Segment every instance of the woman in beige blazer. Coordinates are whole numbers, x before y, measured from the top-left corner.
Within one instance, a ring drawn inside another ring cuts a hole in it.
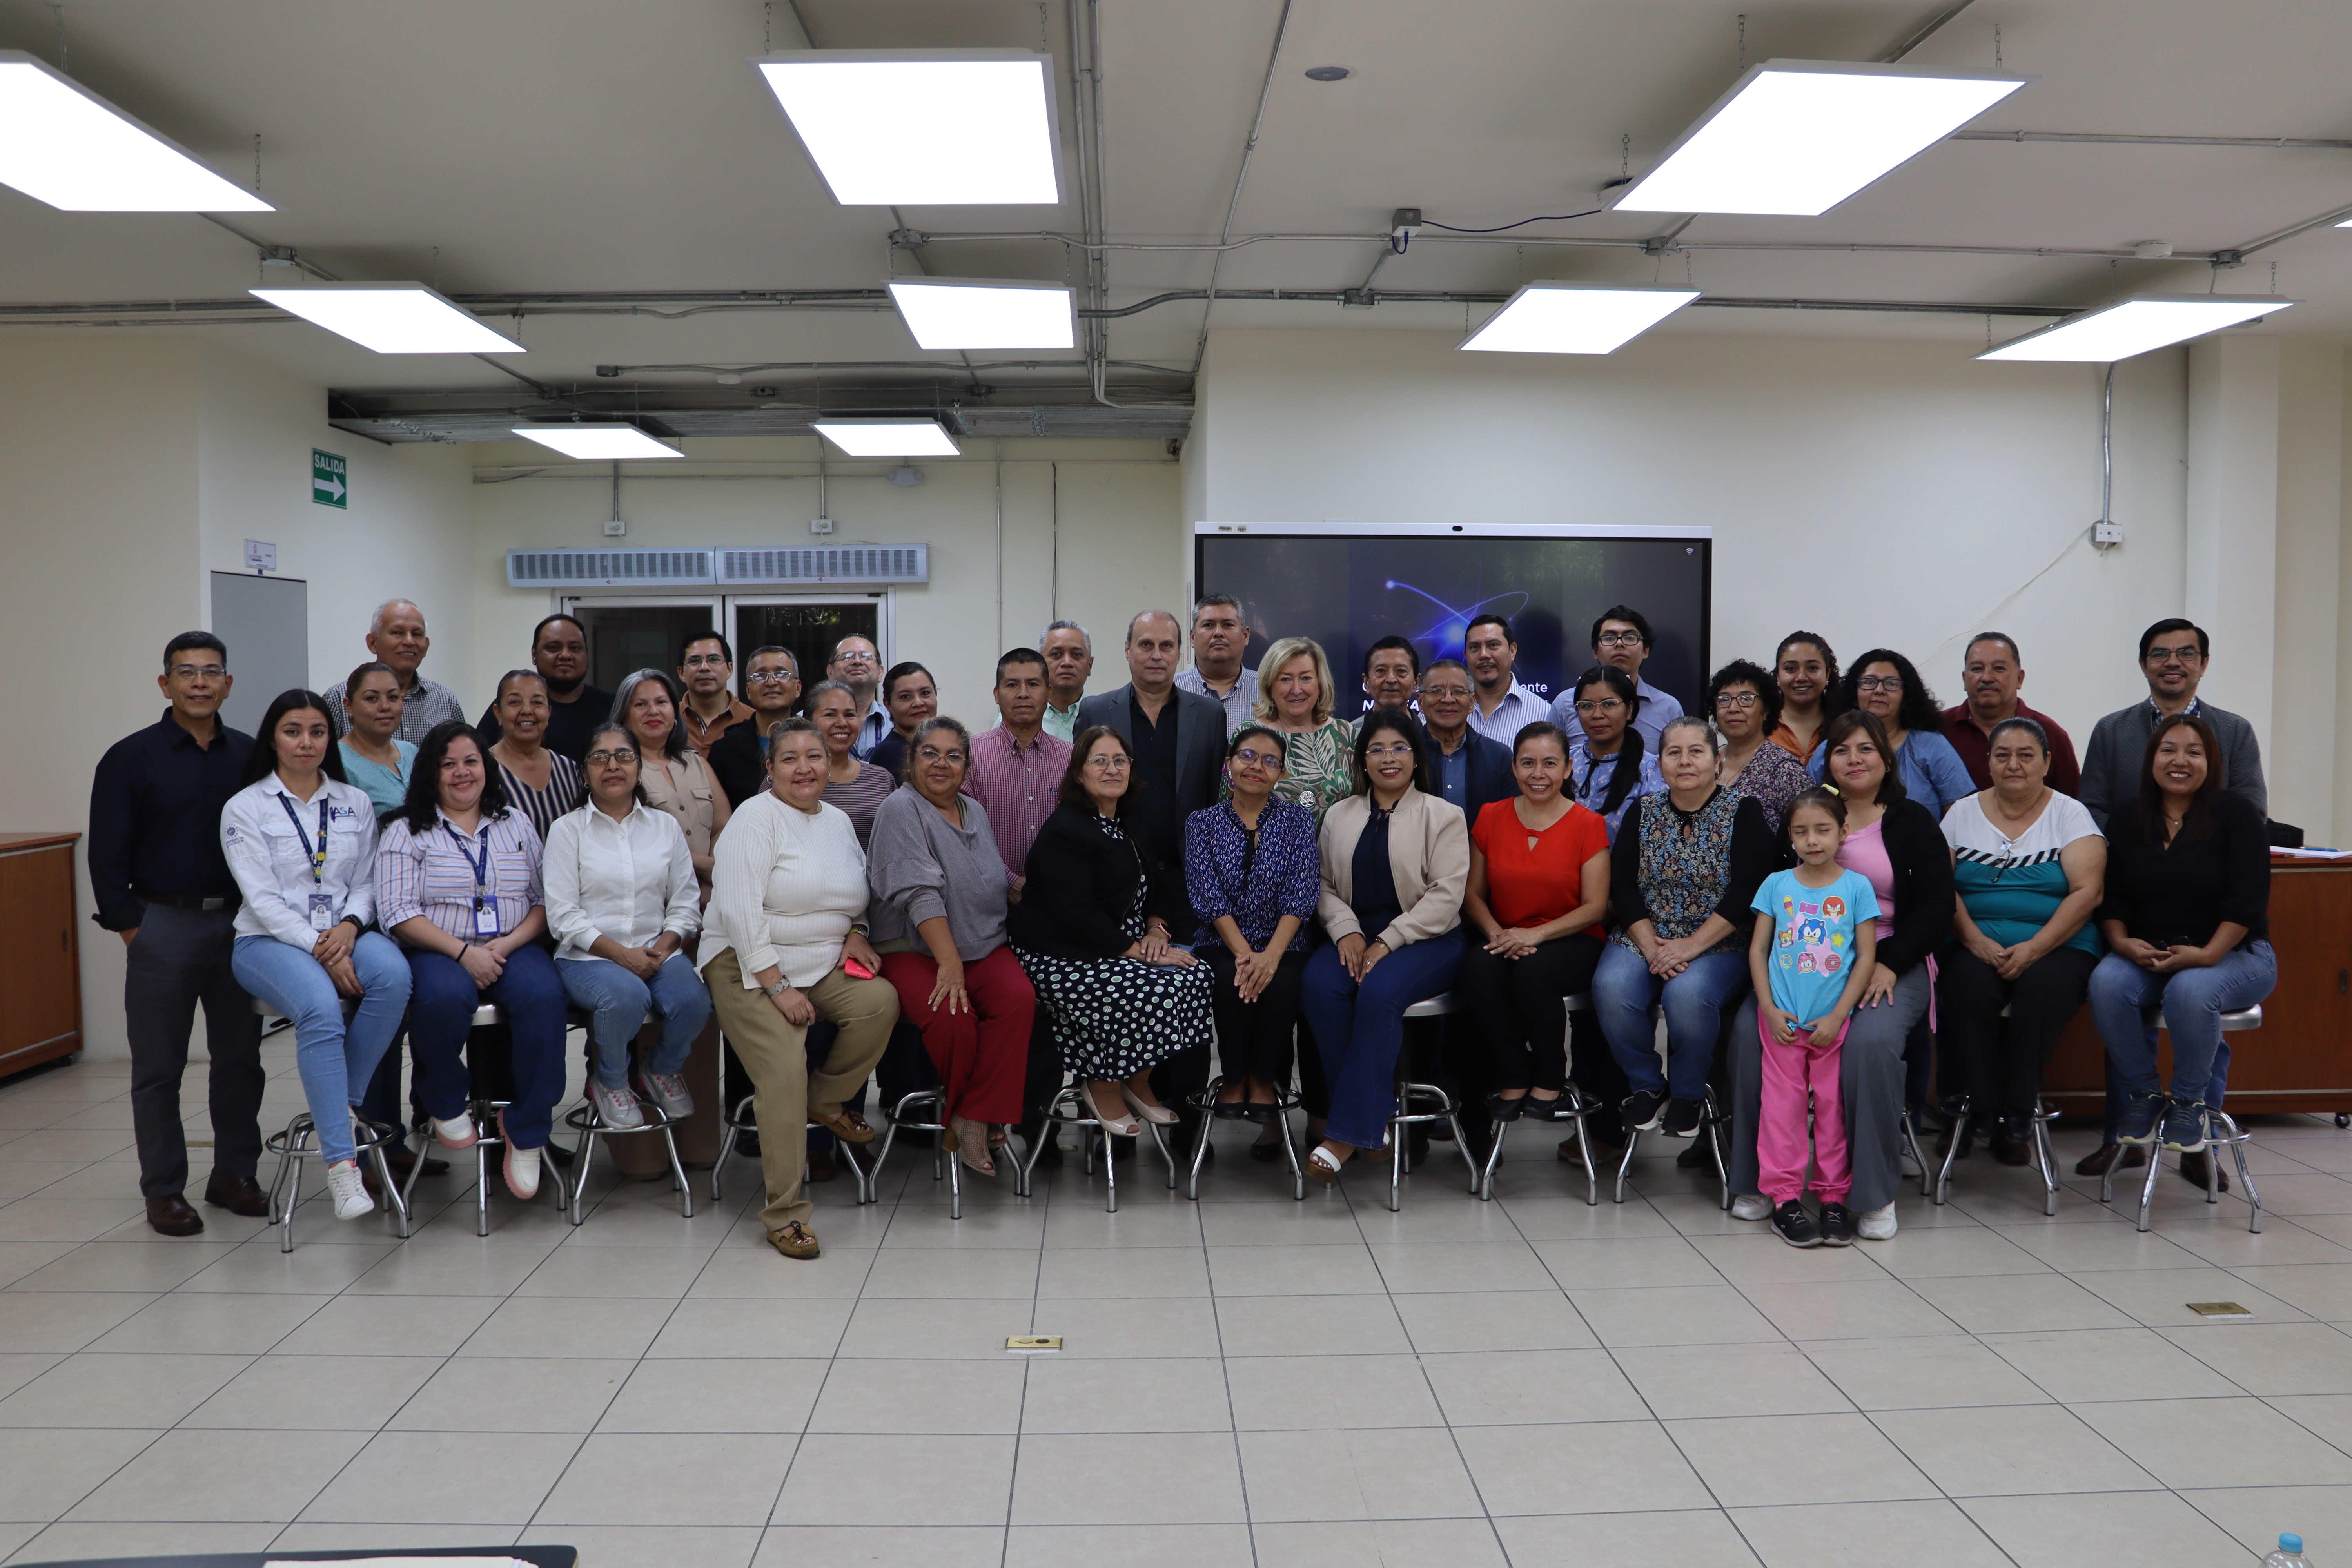
[[[1365,716],[1354,742],[1356,793],[1332,805],[1322,821],[1319,917],[1331,942],[1309,956],[1302,981],[1302,1002],[1325,1066],[1332,1100],[1326,1138],[1310,1154],[1306,1173],[1328,1185],[1356,1149],[1381,1147],[1395,1108],[1394,1082],[1405,1008],[1451,988],[1462,960],[1461,911],[1469,873],[1470,849],[1465,817],[1429,787],[1421,732],[1410,713],[1384,707]]]

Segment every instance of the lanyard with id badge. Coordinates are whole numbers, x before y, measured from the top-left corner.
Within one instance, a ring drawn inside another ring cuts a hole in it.
[[[453,825],[446,825],[474,874],[474,931],[476,941],[489,941],[501,935],[491,872],[491,848],[488,843],[486,824],[480,837],[480,852],[478,860]]]
[[[311,930],[324,934],[335,924],[331,898],[323,890],[323,873],[328,856],[328,838],[331,805],[322,790],[319,801],[319,837],[316,845],[312,844],[291,801],[281,792],[277,797],[294,827],[310,866],[314,887],[308,899],[308,918]]]

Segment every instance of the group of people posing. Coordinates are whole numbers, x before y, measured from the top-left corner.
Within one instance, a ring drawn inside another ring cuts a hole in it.
[[[531,1196],[563,1083],[567,1006],[588,1018],[590,1103],[609,1129],[714,1121],[722,1054],[750,1079],[772,1243],[788,1258],[817,1256],[803,1177],[829,1172],[831,1142],[870,1142],[864,1091],[936,1088],[955,1158],[990,1174],[1069,1076],[1108,1134],[1195,1140],[1212,1119],[1256,1122],[1254,1159],[1281,1159],[1294,1106],[1307,1117],[1307,1174],[1327,1185],[1391,1139],[1407,1008],[1454,994],[1442,1063],[1477,1140],[1517,1120],[1574,1121],[1562,1157],[1610,1152],[1633,1131],[1693,1136],[1712,1092],[1729,1120],[1734,1210],[1803,1247],[1893,1236],[1904,1117],[1935,1091],[1951,1139],[2025,1163],[2042,1067],[2087,994],[2109,1054],[2108,1129],[2088,1173],[2167,1147],[2200,1161],[2228,1073],[2219,1017],[2271,990],[2263,783],[2251,727],[2197,698],[2210,648],[2189,621],[2158,621],[2138,650],[2150,698],[2099,721],[2079,765],[2065,731],[2021,703],[2018,645],[1988,632],[1965,651],[1966,702],[1940,711],[1907,658],[1874,648],[1843,671],[1824,637],[1791,633],[1769,668],[1740,658],[1716,671],[1696,710],[1643,679],[1653,631],[1623,605],[1592,625],[1592,663],[1550,702],[1517,681],[1509,621],[1476,616],[1457,660],[1385,637],[1368,650],[1352,721],[1323,647],[1285,637],[1252,664],[1243,607],[1213,595],[1191,616],[1145,611],[1127,629],[1128,684],[1089,696],[1092,638],[1070,621],[998,658],[989,730],[940,714],[932,674],[846,637],[808,689],[789,649],[752,649],[736,696],[734,650],[709,633],[607,694],[588,685],[584,630],[554,615],[477,723],[417,668],[430,644],[415,605],[379,609],[364,662],[334,691],[280,693],[250,739],[220,723],[228,656],[208,632],[173,638],[159,681],[172,710],[110,751],[93,785],[90,864],[100,925],[124,933],[142,1183],[156,1230],[194,1233],[177,1099],[194,1006],[205,1006],[215,1145],[208,1203],[258,1215],[258,1000],[295,1024],[297,1061],[338,1215],[372,1211],[357,1145],[376,1140],[409,1167],[395,1039],[409,1040],[416,1122],[447,1151],[481,1139],[468,1036],[480,1002],[502,1006],[512,1038],[495,1127],[510,1190]],[[2174,1038],[2171,1083],[2156,1077],[2158,1017]]]

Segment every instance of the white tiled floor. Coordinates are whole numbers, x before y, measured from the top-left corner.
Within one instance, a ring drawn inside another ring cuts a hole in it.
[[[894,1157],[878,1205],[855,1208],[847,1181],[818,1188],[823,1259],[788,1263],[762,1243],[750,1165],[732,1167],[727,1203],[681,1220],[666,1185],[593,1182],[585,1227],[497,1194],[490,1238],[477,1239],[467,1186],[430,1182],[414,1239],[306,1210],[292,1256],[262,1225],[208,1209],[203,1237],[164,1240],[142,1225],[122,1065],[81,1063],[0,1088],[0,1559],[17,1563],[135,1552],[570,1542],[589,1567],[767,1568],[821,1563],[1432,1564],[1816,1568],[1822,1564],[2231,1564],[2296,1529],[2322,1565],[2352,1564],[2352,1142],[2320,1117],[2268,1118],[2258,1128],[2266,1231],[2166,1176],[2154,1234],[2141,1237],[2075,1180],[2046,1219],[2031,1173],[1971,1158],[1941,1210],[1907,1193],[1895,1241],[1801,1254],[1719,1212],[1706,1180],[1645,1158],[1627,1205],[1588,1207],[1540,1134],[1521,1131],[1491,1205],[1467,1197],[1457,1156],[1440,1144],[1393,1215],[1377,1179],[1292,1203],[1285,1179],[1240,1157],[1247,1129],[1226,1127],[1197,1205],[1166,1190],[1154,1161],[1122,1170],[1120,1214],[1073,1167],[1023,1201],[982,1183],[952,1223],[925,1153]],[[284,1041],[268,1044],[271,1123],[299,1106]],[[1006,1335],[1064,1334],[1060,1357],[1008,1357]],[[2186,1302],[2233,1299],[2251,1320],[2203,1321]]]

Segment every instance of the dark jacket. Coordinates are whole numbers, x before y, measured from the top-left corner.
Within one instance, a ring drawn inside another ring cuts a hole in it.
[[[1881,837],[1894,875],[1895,929],[1876,944],[1876,959],[1900,977],[1949,942],[1956,899],[1950,849],[1936,817],[1918,801],[1906,797],[1881,816]],[[1798,864],[1783,826],[1778,841],[1778,868]]]
[[[2247,927],[2246,942],[2267,938],[2267,904],[2271,871],[2267,828],[2261,813],[2232,788],[2216,795],[2217,818],[2202,837],[2168,846],[2141,831],[2136,803],[2125,805],[2109,826],[2105,900],[2095,918],[2119,921],[2132,938],[2161,945],[2178,942],[2204,945],[2225,921]]]
[[[1468,748],[1466,767],[1467,818],[1473,826],[1486,805],[1518,794],[1509,749],[1473,729],[1465,728],[1464,744]],[[1423,739],[1433,775],[1433,787],[1436,784],[1435,773],[1440,758],[1439,748],[1423,725]]]
[[[1216,803],[1227,732],[1225,713],[1221,704],[1213,699],[1177,688],[1170,698],[1179,714],[1176,816],[1181,840],[1181,825],[1192,813]],[[1073,737],[1097,724],[1108,726],[1127,737],[1131,727],[1129,715],[1133,689],[1131,683],[1080,700]]]
[[[726,795],[730,807],[740,806],[747,799],[770,789],[765,752],[761,743],[756,721],[731,724],[712,745],[705,760]]]
[[[1740,796],[1734,811],[1733,827],[1727,848],[1724,892],[1713,909],[1732,925],[1744,942],[1757,915],[1751,905],[1757,889],[1777,864],[1781,850],[1760,805],[1752,796]],[[1641,826],[1645,807],[1669,812],[1674,809],[1666,795],[1637,797],[1627,808],[1612,852],[1611,927],[1621,931],[1654,916],[1642,888]]]
[[[1133,839],[1113,839],[1092,821],[1093,809],[1061,805],[1044,823],[1029,853],[1026,884],[1007,924],[1012,943],[1031,952],[1079,961],[1114,958],[1124,952],[1132,940],[1122,928],[1135,906],[1138,883],[1145,878],[1142,858]],[[1144,900],[1145,912],[1165,916],[1171,900],[1166,884],[1154,881]]]

